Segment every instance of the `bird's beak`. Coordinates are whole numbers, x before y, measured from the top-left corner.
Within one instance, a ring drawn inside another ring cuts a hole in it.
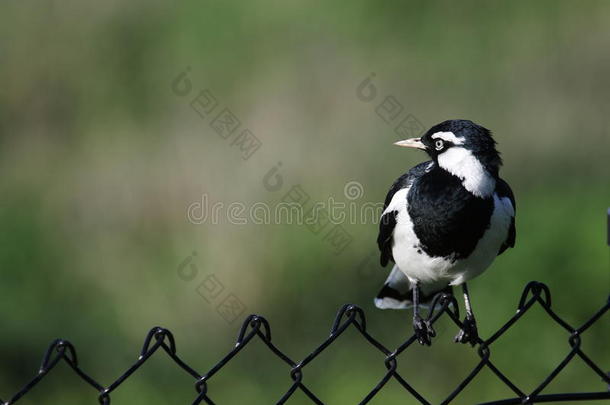
[[[404,147],[416,148],[419,149],[426,150],[426,146],[421,142],[421,138],[411,138],[405,140],[399,141],[394,143],[394,145]]]

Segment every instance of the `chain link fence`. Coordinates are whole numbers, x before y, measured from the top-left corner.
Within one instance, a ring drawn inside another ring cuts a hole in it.
[[[475,351],[481,360],[447,397],[440,404],[448,404],[457,399],[466,386],[476,383],[476,377],[483,368],[487,368],[514,393],[514,397],[487,402],[481,405],[500,405],[554,402],[580,402],[588,400],[610,400],[610,376],[581,349],[582,336],[592,325],[600,320],[610,308],[610,298],[592,317],[579,327],[573,327],[552,310],[550,290],[545,284],[533,281],[526,286],[521,296],[516,314],[491,336],[485,340],[479,339]],[[431,403],[397,372],[398,356],[416,342],[414,334],[393,351],[389,349],[367,332],[364,310],[354,305],[345,305],[338,312],[331,329],[329,337],[304,359],[296,362],[274,345],[268,321],[259,315],[251,315],[243,322],[234,348],[206,373],[201,375],[178,356],[173,335],[169,330],[159,327],[152,328],[148,333],[137,361],[106,388],[80,368],[75,347],[68,341],[59,339],[52,342],[43,357],[42,363],[37,375],[9,400],[0,402],[6,405],[18,402],[62,361],[66,364],[97,393],[99,404],[110,405],[112,392],[127,381],[132,374],[147,362],[150,357],[161,349],[183,370],[195,379],[195,391],[193,404],[216,404],[208,393],[208,387],[219,372],[246,346],[255,339],[262,341],[269,350],[270,355],[276,356],[290,367],[290,387],[276,403],[285,404],[297,390],[302,391],[312,404],[325,404],[307,386],[302,371],[331,345],[337,344],[339,337],[349,328],[355,328],[368,343],[385,355],[386,372],[359,404],[368,404],[392,378],[405,389],[405,398],[410,397],[422,404]],[[558,366],[531,392],[525,392],[515,385],[491,360],[491,348],[496,341],[522,318],[535,305],[540,305],[552,320],[566,330],[568,351]],[[600,378],[600,390],[596,392],[574,392],[547,394],[541,393],[562,371],[577,356]],[[442,316],[448,316],[458,327],[462,327],[455,298],[450,295],[437,296],[427,319],[433,324]]]

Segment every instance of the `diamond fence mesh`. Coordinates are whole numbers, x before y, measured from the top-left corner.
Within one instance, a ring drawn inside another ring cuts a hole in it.
[[[480,359],[478,363],[448,396],[440,404],[448,404],[457,399],[466,386],[476,383],[476,377],[483,368],[488,368],[496,378],[514,393],[514,397],[495,400],[480,405],[526,404],[550,402],[580,402],[588,400],[610,400],[610,376],[582,350],[581,344],[584,333],[604,316],[610,308],[610,299],[589,319],[577,328],[570,325],[551,309],[551,293],[545,284],[533,281],[527,284],[521,296],[516,314],[506,321],[502,327],[485,340],[479,339],[475,351]],[[290,387],[276,403],[284,405],[298,389],[314,404],[325,404],[307,386],[302,371],[331,345],[338,344],[340,336],[349,328],[355,328],[368,343],[385,355],[386,372],[358,404],[368,404],[392,378],[404,389],[406,398],[410,397],[423,404],[431,403],[397,372],[398,356],[417,341],[414,334],[393,351],[389,349],[367,332],[365,316],[362,309],[354,305],[345,305],[338,311],[328,338],[302,360],[296,362],[273,344],[270,325],[266,319],[257,315],[251,315],[243,322],[234,348],[207,372],[202,375],[178,357],[174,337],[169,330],[159,327],[152,328],[148,333],[137,361],[112,383],[105,387],[80,368],[75,348],[69,341],[58,339],[52,342],[43,357],[42,363],[35,377],[7,401],[0,400],[3,405],[14,404],[26,395],[62,361],[97,393],[99,404],[110,405],[112,392],[122,385],[160,349],[196,381],[192,404],[215,404],[207,389],[213,382],[213,377],[218,373],[251,342],[256,339],[261,340],[269,350],[270,355],[276,356],[290,367],[289,379]],[[568,351],[562,361],[530,392],[525,392],[509,379],[491,360],[491,348],[496,341],[522,318],[535,305],[541,306],[551,319],[566,331]],[[600,390],[596,392],[573,392],[546,394],[541,393],[576,356],[580,358],[600,380]],[[448,316],[458,327],[462,326],[455,297],[448,295],[437,296],[427,319],[433,324],[442,316]]]

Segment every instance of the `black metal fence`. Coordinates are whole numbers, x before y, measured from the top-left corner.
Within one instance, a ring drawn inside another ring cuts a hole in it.
[[[487,402],[483,405],[498,404],[524,404],[565,401],[570,402],[605,399],[610,400],[610,376],[580,349],[583,333],[602,317],[610,308],[610,299],[588,320],[578,328],[572,327],[551,309],[551,295],[547,285],[537,282],[530,282],[523,291],[516,314],[491,336],[485,340],[479,339],[476,351],[481,360],[468,375],[441,404],[448,404],[455,400],[467,385],[471,384],[485,366],[514,393],[514,397]],[[97,392],[99,404],[110,404],[112,392],[121,385],[156,352],[161,348],[182,369],[196,380],[193,404],[216,404],[208,394],[208,386],[215,375],[255,338],[263,342],[271,353],[290,366],[290,388],[276,403],[283,404],[299,389],[314,403],[319,405],[324,403],[306,386],[302,371],[349,328],[353,327],[373,346],[385,355],[386,372],[359,404],[366,404],[381,391],[390,379],[394,379],[404,388],[406,396],[411,396],[424,405],[430,403],[419,393],[397,372],[398,356],[417,341],[415,335],[409,338],[392,352],[367,332],[364,311],[355,305],[345,305],[340,309],[332,326],[330,336],[310,354],[300,361],[294,361],[273,344],[269,322],[259,315],[250,315],[243,323],[234,348],[206,373],[202,375],[187,364],[177,355],[174,337],[169,330],[159,327],[154,328],[147,334],[138,361],[106,388],[79,367],[75,347],[68,341],[58,339],[51,343],[43,358],[38,374],[8,401],[0,401],[3,405],[14,404],[26,394],[63,360],[76,374]],[[531,392],[525,393],[513,383],[491,362],[491,345],[536,304],[540,305],[551,318],[567,332],[569,351],[559,365]],[[600,392],[541,394],[545,387],[560,374],[567,364],[578,356],[600,379]],[[461,327],[457,303],[452,295],[441,295],[434,302],[428,318],[433,324],[445,313],[457,326]]]

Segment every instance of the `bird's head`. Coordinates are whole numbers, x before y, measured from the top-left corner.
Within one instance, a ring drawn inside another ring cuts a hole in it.
[[[421,138],[412,138],[394,143],[398,146],[415,148],[424,150],[440,167],[462,178],[475,173],[468,173],[477,170],[472,166],[480,166],[494,178],[498,176],[499,169],[502,163],[499,152],[495,148],[496,143],[493,139],[489,130],[468,120],[447,120],[430,128]]]

